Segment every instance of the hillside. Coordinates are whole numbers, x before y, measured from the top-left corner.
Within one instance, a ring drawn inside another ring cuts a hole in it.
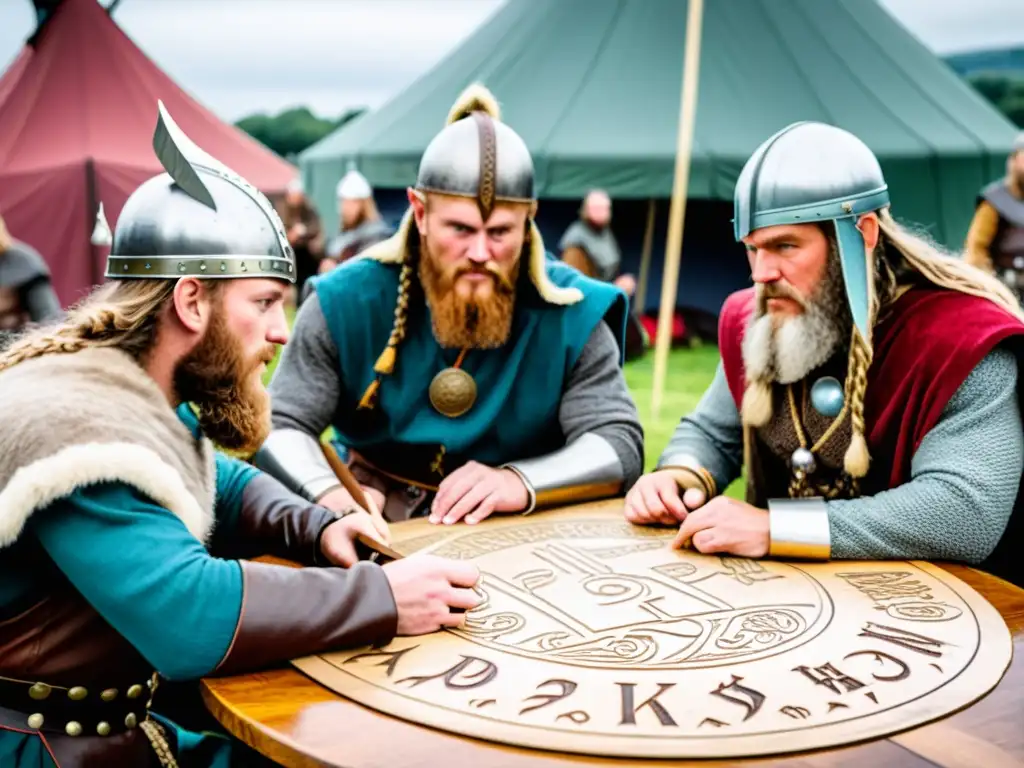
[[[968,77],[981,74],[1003,74],[1010,75],[1017,73],[1024,79],[1024,46],[1008,48],[974,51],[951,55],[944,57],[946,62],[956,71],[963,76]]]

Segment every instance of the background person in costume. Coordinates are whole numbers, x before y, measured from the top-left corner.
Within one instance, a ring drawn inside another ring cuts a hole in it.
[[[289,185],[284,196],[280,200],[277,209],[284,224],[288,241],[294,251],[297,271],[297,285],[301,288],[309,278],[317,273],[318,267],[323,256],[326,237],[322,227],[322,222],[316,209],[305,193],[301,180],[297,177]]]
[[[120,766],[227,765],[230,741],[183,730],[157,714],[169,690],[156,674],[173,681],[252,671],[302,655],[375,643],[460,623],[449,607],[473,608],[476,568],[437,558],[408,558],[385,565],[355,560],[354,535],[376,536],[368,514],[349,508],[336,512],[309,503],[251,466],[214,450],[213,443],[240,452],[254,451],[270,429],[268,397],[260,376],[288,331],[282,305],[296,272],[282,222],[258,191],[190,143],[161,107],[154,145],[166,172],[135,190],[121,213],[105,275],[111,280],[71,310],[63,323],[28,333],[0,357],[0,421],[4,426],[0,456],[0,765]],[[248,561],[267,553],[307,565],[298,569]]]
[[[324,258],[319,261],[318,274],[326,273],[373,245],[386,239],[394,233],[394,228],[383,220],[375,204],[372,189],[364,176],[353,168],[338,183],[336,190],[339,209],[340,233],[329,241]],[[312,280],[306,280],[301,292],[301,300],[305,301],[313,290]]]
[[[533,219],[536,209],[532,159],[522,139],[501,121],[494,97],[478,84],[466,90],[450,111],[448,124],[426,148],[408,209],[396,234],[315,281],[315,292],[296,317],[293,342],[285,349],[271,385],[274,429],[255,461],[304,495],[334,509],[352,504],[320,450],[319,436],[332,424],[360,482],[391,521],[428,513],[432,522],[478,522],[494,512],[527,512],[545,504],[615,495],[633,482],[643,469],[642,429],[621,370],[626,297],[614,286],[584,277],[577,271],[548,257]]]
[[[42,322],[59,317],[63,311],[51,283],[49,269],[40,254],[28,244],[15,240],[8,231],[1,215],[0,218],[0,349],[29,324]]]
[[[621,253],[611,226],[612,207],[610,197],[602,190],[592,190],[585,197],[580,210],[580,217],[568,227],[559,244],[562,261],[576,268],[589,277],[613,283],[624,291],[631,301],[636,291],[636,281],[632,274],[621,273]],[[634,311],[630,313],[626,336],[626,359],[631,360],[641,356],[647,344],[646,333]]]
[[[372,188],[366,178],[353,168],[339,181],[336,191],[339,208],[340,234],[328,243],[325,258],[321,261],[320,272],[326,272],[360,253],[371,246],[388,238],[394,233],[394,227],[384,221],[375,204]]]
[[[1024,295],[1024,131],[1015,140],[1007,161],[1007,176],[986,186],[979,195],[976,211],[967,235],[965,259],[968,263],[998,277],[1013,290],[1019,299]]]
[[[859,139],[841,129],[817,123],[797,123],[775,135],[758,149],[740,174],[735,193],[735,236],[746,245],[755,287],[730,296],[720,318],[721,365],[695,412],[681,420],[655,471],[641,479],[627,496],[626,518],[637,523],[682,524],[675,544],[754,558],[770,555],[819,558],[915,558],[966,561],[1006,574],[1012,571],[1008,548],[1022,517],[1014,514],[1024,458],[1017,368],[1024,325],[1016,300],[998,281],[939,251],[891,218],[888,191],[877,159]],[[715,495],[739,475],[744,463],[748,480],[747,503]]]

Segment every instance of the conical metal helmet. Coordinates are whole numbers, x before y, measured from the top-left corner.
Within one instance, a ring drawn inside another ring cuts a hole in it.
[[[165,172],[144,182],[127,200],[118,219],[105,274],[109,278],[146,278],[171,279],[189,276],[208,278],[264,277],[296,282],[295,257],[281,220],[269,200],[250,183],[195,145],[172,120],[162,102],[158,102],[158,120],[152,144]]]
[[[516,131],[501,121],[499,108],[492,94],[480,84],[474,84],[465,90],[450,112],[446,126],[428,144],[421,159],[416,185],[417,190],[477,199],[482,215],[486,221],[497,202],[535,202],[534,167],[531,154],[526,144]]]
[[[861,215],[884,208],[890,201],[887,184],[876,156],[858,136],[837,127],[817,122],[799,122],[786,127],[767,140],[755,151],[742,170],[736,184],[734,200],[734,231],[737,242],[757,229],[784,224],[801,224],[830,221],[834,223],[847,297],[854,322],[864,339],[870,338],[869,319],[869,290],[872,270],[869,264],[864,241],[855,224]]]

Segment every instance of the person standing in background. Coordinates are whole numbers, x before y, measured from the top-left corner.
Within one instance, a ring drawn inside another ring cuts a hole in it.
[[[384,221],[375,204],[372,188],[366,178],[353,168],[339,181],[336,191],[339,210],[340,233],[329,242],[325,258],[320,263],[320,273],[326,272],[375,244],[389,238],[394,232],[394,228]]]
[[[289,184],[286,194],[278,208],[278,212],[284,224],[288,241],[296,254],[297,286],[302,286],[309,277],[315,275],[324,252],[325,238],[319,214],[305,193],[301,180],[297,178]]]
[[[581,206],[579,218],[566,230],[559,244],[562,261],[576,268],[586,276],[612,283],[624,291],[632,304],[636,289],[636,280],[631,274],[621,274],[621,251],[611,227],[611,199],[604,190],[595,189],[587,193]],[[632,307],[627,324],[626,345],[626,360],[632,360],[642,355],[648,344],[647,335],[636,315],[636,308]]]
[[[15,335],[31,323],[40,323],[59,317],[63,311],[52,285],[49,268],[39,253],[28,244],[14,239],[9,233],[0,215],[0,350],[12,340]]]
[[[966,239],[965,259],[968,263],[1000,278],[1020,299],[1024,293],[1024,131],[1016,137],[1007,160],[1007,172],[1004,177],[989,184],[979,193],[975,214]]]

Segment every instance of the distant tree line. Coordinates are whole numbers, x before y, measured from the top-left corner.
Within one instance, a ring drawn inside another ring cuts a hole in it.
[[[1024,129],[1024,72],[1018,75],[989,73],[987,74],[974,74],[967,77],[968,82],[1002,113],[1019,127]]]
[[[307,107],[299,107],[283,111],[275,116],[259,113],[240,119],[235,125],[281,156],[294,162],[298,154],[330,133],[358,117],[365,112],[365,108],[356,108],[348,110],[335,120],[324,119],[316,116]]]
[[[997,109],[1018,126],[1024,129],[1024,48],[993,50],[946,57],[946,61]],[[294,162],[297,155],[335,130],[363,114],[366,108],[350,109],[334,120],[317,117],[305,106],[284,111],[274,116],[259,112],[237,121],[237,126],[281,156]]]
[[[945,56],[944,61],[979,92],[998,110],[1019,127],[1024,128],[1024,46],[974,50]]]

